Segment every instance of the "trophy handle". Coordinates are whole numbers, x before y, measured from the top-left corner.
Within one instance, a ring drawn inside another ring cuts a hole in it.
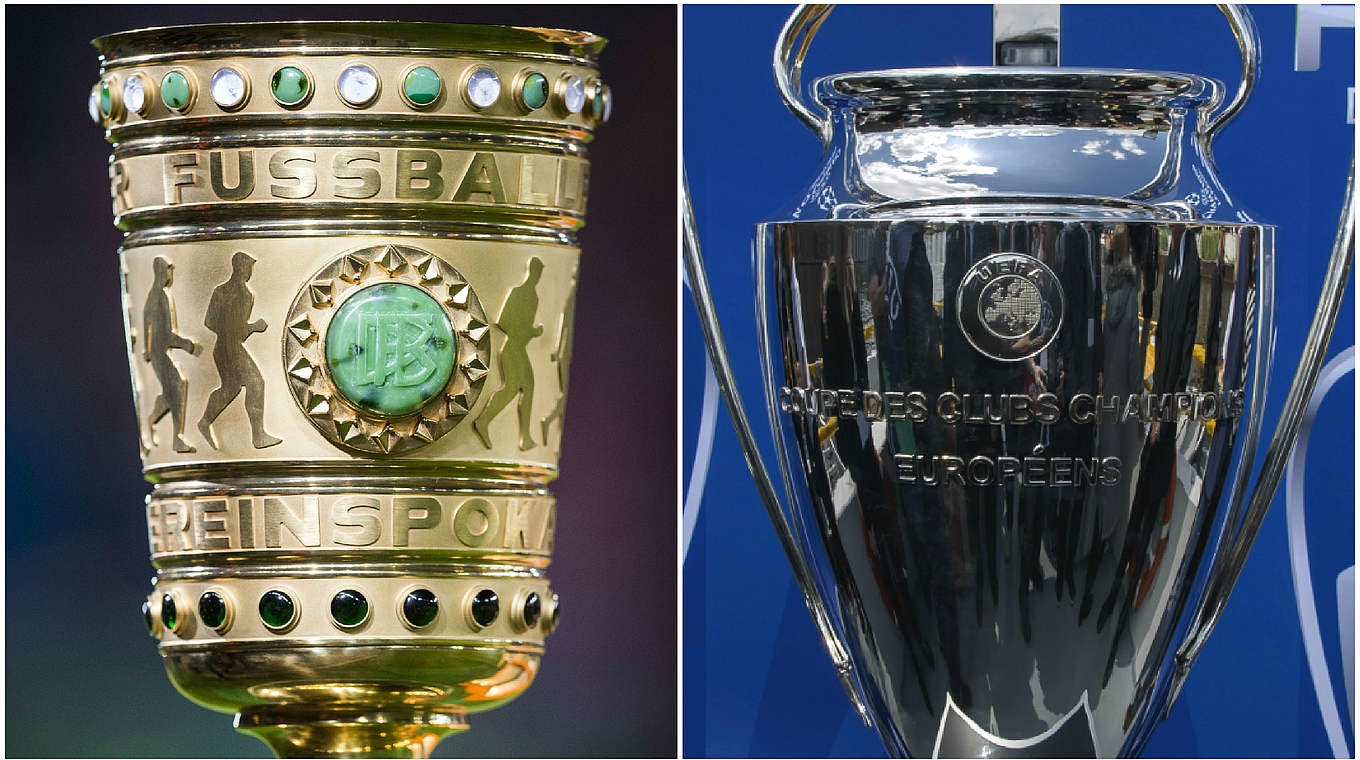
[[[1208,575],[1205,594],[1193,619],[1186,639],[1175,655],[1176,668],[1163,718],[1174,703],[1194,662],[1219,619],[1244,566],[1247,554],[1262,524],[1286,465],[1319,375],[1340,307],[1354,254],[1354,191],[1355,159],[1353,151],[1344,203],[1318,306],[1305,341],[1303,352],[1282,412],[1266,452],[1264,462],[1252,488],[1240,526],[1236,525],[1243,491],[1236,489],[1224,532],[1225,538]],[[1239,469],[1239,483],[1248,475],[1254,458],[1255,446],[1245,447]],[[1258,371],[1258,386],[1264,380]]]
[[[775,490],[773,481],[757,447],[754,432],[744,407],[733,371],[703,262],[686,176],[682,179],[683,251],[684,262],[714,374],[760,496],[821,638],[829,653],[843,688],[866,726],[872,727],[868,710],[857,686],[847,648],[833,624],[826,606],[818,593],[810,563],[801,551],[790,520]]]
[[[830,109],[814,99],[815,108],[804,101],[800,94],[802,64],[817,31],[835,6],[830,4],[802,4],[797,7],[783,26],[774,49],[773,66],[776,86],[785,105],[821,139],[824,149],[831,141]],[[1233,100],[1215,115],[1203,121],[1198,132],[1206,151],[1216,135],[1244,106],[1258,78],[1260,59],[1260,44],[1258,31],[1248,11],[1242,5],[1218,4],[1218,8],[1225,16],[1238,44],[1242,67],[1241,80]]]

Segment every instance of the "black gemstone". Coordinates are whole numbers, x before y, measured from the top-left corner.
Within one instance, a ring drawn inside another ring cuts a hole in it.
[[[471,613],[474,620],[477,624],[483,627],[491,625],[497,617],[499,612],[499,600],[497,594],[490,589],[483,589],[474,596],[471,605]]]
[[[438,612],[438,600],[434,593],[426,589],[417,589],[408,593],[403,603],[403,614],[408,623],[414,627],[423,627],[432,623]]]
[[[259,604],[259,613],[266,626],[272,629],[280,629],[288,627],[293,620],[295,613],[294,601],[284,592],[276,590],[269,590],[261,598]]]
[[[201,595],[198,605],[200,618],[209,628],[220,629],[226,621],[227,613],[226,601],[219,592],[207,591]]]
[[[142,610],[148,631],[153,634],[155,633],[154,620],[152,613],[152,607],[149,600],[144,600],[142,606]]]
[[[552,597],[551,605],[548,614],[547,624],[550,630],[557,627],[559,620],[559,616],[560,602],[558,594],[554,593]]]
[[[344,627],[351,627],[358,626],[367,619],[369,607],[365,596],[359,591],[349,589],[338,592],[333,598],[330,607],[332,617],[340,625]]]
[[[523,619],[526,627],[531,628],[537,625],[540,618],[541,610],[541,601],[538,593],[530,593],[524,602]]]
[[[164,627],[169,630],[174,630],[177,622],[177,612],[174,598],[169,594],[165,594],[162,599],[161,610],[161,616]]]

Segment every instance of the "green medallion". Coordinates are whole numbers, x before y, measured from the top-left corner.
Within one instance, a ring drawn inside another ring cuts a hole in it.
[[[427,106],[436,100],[442,90],[442,82],[438,74],[431,68],[424,66],[418,66],[407,73],[403,82],[403,91],[407,99],[416,106]]]
[[[162,100],[168,108],[178,111],[185,108],[189,103],[191,95],[191,90],[189,81],[183,73],[178,71],[170,71],[162,79],[160,91]]]
[[[269,590],[262,595],[258,607],[261,618],[267,627],[274,630],[279,630],[287,627],[293,622],[296,612],[296,607],[291,597],[282,591],[274,590]]]
[[[112,102],[111,90],[108,81],[101,81],[99,89],[99,108],[101,113],[106,117],[111,114]]]
[[[276,100],[281,104],[287,106],[297,105],[305,100],[310,92],[310,83],[305,73],[300,69],[294,66],[284,66],[276,71],[271,80],[271,91]]]
[[[592,115],[594,119],[599,120],[603,118],[605,109],[604,106],[604,88],[602,84],[598,82],[595,83],[592,98]]]
[[[524,80],[521,95],[524,105],[532,111],[542,107],[547,103],[549,95],[548,79],[542,74],[536,72],[528,75]]]
[[[378,416],[401,417],[419,410],[440,394],[449,380],[456,363],[457,353],[451,321],[439,303],[424,291],[411,285],[396,283],[384,283],[363,288],[344,301],[328,325],[325,342],[325,359],[330,376],[340,394],[353,405]]]

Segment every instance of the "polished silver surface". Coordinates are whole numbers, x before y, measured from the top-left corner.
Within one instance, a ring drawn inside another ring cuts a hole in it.
[[[1259,46],[1251,17],[1239,6],[1221,6],[1240,46],[1244,76],[1231,103],[1219,111],[1227,88],[1205,77],[1166,72],[1038,67],[907,69],[834,75],[813,83],[811,104],[799,97],[802,60],[831,6],[800,6],[782,30],[774,54],[775,83],[787,106],[824,141],[823,164],[787,212],[755,229],[756,312],[767,407],[790,511],[781,506],[736,392],[686,199],[686,265],[719,382],[779,537],[847,690],[894,755],[1079,757],[1136,755],[1170,705],[1229,594],[1267,509],[1326,349],[1353,254],[1351,188],[1307,347],[1261,469],[1252,483],[1273,348],[1273,227],[1256,222],[1223,188],[1212,159],[1212,138],[1241,109],[1257,77]]]
[[[820,98],[815,98],[816,108],[806,104],[800,94],[802,65],[816,32],[835,6],[827,4],[807,4],[798,6],[787,21],[777,39],[773,61],[773,69],[777,89],[785,105],[828,146],[832,139],[829,115],[831,110]],[[1239,48],[1242,70],[1241,80],[1232,100],[1220,111],[1202,121],[1201,143],[1207,153],[1214,137],[1244,106],[1254,86],[1259,73],[1260,53],[1259,35],[1249,13],[1240,5],[1218,4],[1228,23]],[[1214,105],[1218,104],[1222,91],[1215,93]],[[1056,43],[1059,34],[1055,31],[1052,36]],[[1059,57],[1055,49],[1053,64]]]
[[[893,754],[953,756],[1018,753],[1042,756],[1105,756],[1137,752],[1166,698],[1175,646],[1224,515],[1219,506],[1244,421],[1258,262],[1273,233],[1260,225],[1144,221],[1000,219],[968,220],[895,219],[779,222],[760,225],[757,256],[772,276],[776,404],[784,454],[793,473],[796,514],[812,544],[808,553],[845,637],[877,729]],[[991,358],[970,344],[959,301],[970,272],[1002,250],[1050,269],[1065,295],[1064,316],[1051,343],[1023,361]]]

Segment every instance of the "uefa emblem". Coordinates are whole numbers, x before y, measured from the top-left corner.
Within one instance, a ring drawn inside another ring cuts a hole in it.
[[[1044,263],[1029,255],[1008,252],[990,255],[974,264],[961,279],[956,300],[958,323],[965,336],[978,351],[999,361],[1018,361],[1034,356],[1049,345],[1060,329],[1064,314],[1064,297],[1056,276]]]

